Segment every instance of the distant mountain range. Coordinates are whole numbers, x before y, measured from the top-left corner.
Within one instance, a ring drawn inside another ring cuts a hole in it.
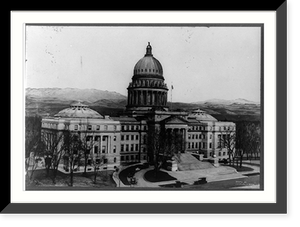
[[[26,88],[26,115],[32,115],[36,114],[43,115],[53,115],[67,107],[73,102],[80,101],[88,105],[93,109],[101,113],[107,115],[116,116],[123,113],[127,103],[127,97],[119,93],[110,91],[106,91],[95,89],[60,88]],[[210,100],[188,103],[177,102],[169,103],[167,105],[173,109],[171,110],[183,110],[188,111],[199,108],[214,116],[219,120],[242,120],[247,119],[256,120],[260,120],[260,103],[255,102],[244,99],[227,100],[219,99],[212,99]]]
[[[40,99],[38,98],[44,99],[48,99],[70,101],[83,101],[91,103],[99,100],[106,99],[115,100],[122,99],[126,99],[126,96],[120,94],[116,92],[106,91],[95,89],[87,89],[67,88],[27,88],[26,91],[26,97],[31,98]]]
[[[209,104],[213,105],[215,104],[222,105],[226,105],[243,104],[250,104],[259,105],[259,102],[250,101],[248,100],[239,98],[239,99],[230,100],[218,99],[212,99],[204,101],[193,102],[193,104],[205,104],[209,105]]]

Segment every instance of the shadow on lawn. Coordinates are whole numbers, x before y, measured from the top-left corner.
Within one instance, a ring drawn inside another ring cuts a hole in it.
[[[136,172],[142,169],[148,168],[150,166],[147,164],[139,164],[132,166],[125,168],[127,169],[121,170],[121,172],[119,174],[119,178],[125,186],[126,185],[131,185],[129,181],[128,182],[128,178],[133,177]]]
[[[147,171],[144,175],[145,180],[146,180],[150,182],[157,182],[166,181],[177,180],[177,179],[169,175],[168,173],[160,171],[156,172],[155,170],[151,170]]]

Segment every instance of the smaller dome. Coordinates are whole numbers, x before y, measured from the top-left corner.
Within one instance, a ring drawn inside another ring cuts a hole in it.
[[[71,104],[69,108],[66,108],[60,111],[56,114],[53,116],[57,117],[74,118],[105,118],[97,112],[91,109],[86,105],[80,102],[76,102],[76,103]]]
[[[192,112],[192,113],[188,115],[188,118],[193,118],[200,121],[217,121],[217,119],[216,119],[212,116],[211,115],[206,113],[205,111],[198,109],[193,111]]]

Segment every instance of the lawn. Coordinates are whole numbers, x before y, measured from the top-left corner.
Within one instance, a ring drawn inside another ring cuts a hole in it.
[[[57,182],[54,184],[51,178],[54,172],[50,171],[48,178],[46,175],[46,171],[44,170],[35,170],[33,177],[31,181],[27,180],[26,183],[26,189],[42,189],[43,187],[47,187],[49,186],[54,187],[59,190],[59,187],[68,187],[70,182],[70,176],[69,174],[65,174],[59,171],[57,172],[57,176],[55,180]],[[112,171],[106,170],[108,171],[99,171],[97,175],[96,184],[93,183],[94,177],[93,173],[87,173],[87,174],[83,176],[83,173],[74,173],[73,178],[73,187],[88,187],[103,188],[107,188],[116,187],[116,185],[112,178],[113,171]]]
[[[161,171],[156,172],[155,170],[151,170],[147,171],[144,175],[145,180],[146,180],[150,182],[159,182],[166,181],[177,180],[177,179],[169,175],[168,173]]]

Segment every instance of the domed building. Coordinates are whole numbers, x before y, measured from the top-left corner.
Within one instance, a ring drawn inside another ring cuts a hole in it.
[[[228,152],[226,147],[223,142],[229,133],[235,133],[235,124],[231,122],[221,122],[201,109],[194,110],[189,113],[186,111],[174,111],[169,109],[167,105],[167,98],[168,88],[163,75],[163,68],[161,63],[153,55],[152,50],[152,46],[148,43],[144,57],[137,61],[133,69],[133,75],[128,87],[128,97],[125,115],[116,117],[104,116],[81,102],[77,102],[72,104],[51,117],[46,117],[42,119],[42,132],[43,136],[47,142],[47,149],[51,149],[51,142],[60,135],[66,131],[80,135],[81,140],[85,142],[89,147],[89,161],[94,157],[98,158],[105,157],[104,162],[105,166],[112,169],[120,165],[133,162],[149,162],[153,161],[155,151],[153,148],[159,133],[164,135],[164,142],[175,143],[177,151],[185,154],[187,160],[196,159],[189,153],[202,154],[204,158],[217,160],[221,160],[228,157]],[[200,160],[193,160],[197,162]]]
[[[120,165],[120,133],[121,127],[119,121],[114,120],[108,116],[103,116],[96,111],[81,102],[77,102],[72,104],[68,107],[60,111],[53,116],[45,117],[42,120],[42,137],[46,144],[46,153],[53,153],[53,149],[62,152],[62,159],[67,153],[61,150],[61,146],[63,146],[65,133],[68,132],[73,135],[77,135],[83,146],[79,152],[84,153],[88,153],[87,162],[88,162],[87,171],[93,171],[95,166],[92,165],[93,161],[100,163],[101,158],[103,158],[103,162],[100,169],[104,168],[113,169]],[[60,164],[60,170],[68,172],[66,168],[66,162]],[[83,171],[84,166],[78,166],[77,171]]]
[[[167,95],[168,89],[163,76],[163,69],[161,63],[153,56],[152,51],[152,46],[148,43],[144,57],[139,60],[134,67],[132,80],[129,84],[128,88],[128,97],[126,109],[128,113],[139,114],[143,114],[150,110],[155,109],[166,110],[167,106]]]

